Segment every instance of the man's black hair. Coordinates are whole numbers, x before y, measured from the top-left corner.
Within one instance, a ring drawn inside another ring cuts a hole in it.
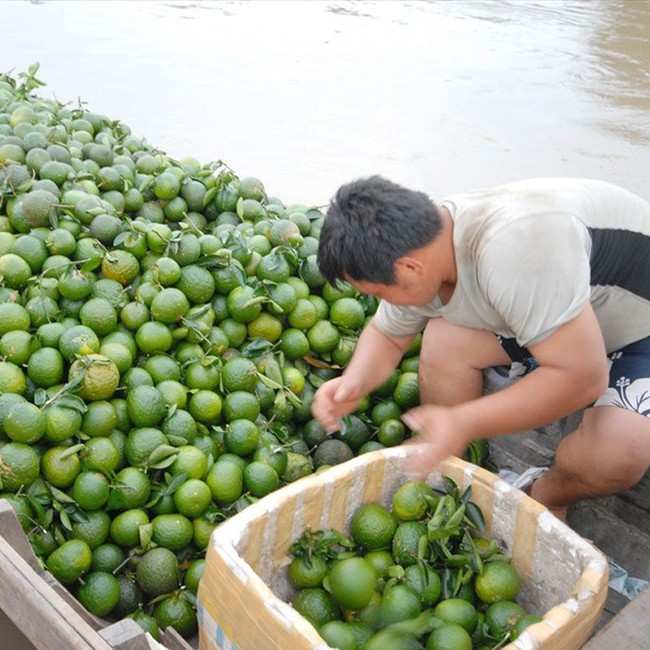
[[[356,180],[340,187],[328,208],[319,239],[318,261],[321,272],[332,284],[346,276],[354,280],[385,284],[395,283],[394,263],[397,259],[430,243],[437,235],[442,227],[435,204],[425,193],[407,189],[380,176],[373,176],[368,178]]]

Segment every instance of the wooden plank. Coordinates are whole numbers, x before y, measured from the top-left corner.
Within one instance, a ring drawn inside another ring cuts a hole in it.
[[[2,536],[18,553],[29,565],[37,573],[42,573],[43,571],[37,559],[14,511],[8,500],[0,499],[0,529]]]
[[[76,613],[71,606],[54,591],[4,538],[0,536],[0,583],[3,587],[0,591],[0,608],[23,634],[30,643],[40,650],[111,650],[111,646]]]
[[[646,589],[625,607],[599,632],[584,646],[582,650],[647,650],[650,644],[650,589]]]
[[[33,645],[28,641],[22,633],[6,615],[1,609],[0,612],[0,639],[2,639],[0,647],[12,650],[35,650]]]
[[[625,596],[614,590],[609,588],[602,616],[601,617],[596,628],[595,633],[599,631],[607,625],[623,608],[629,604],[629,599]]]
[[[192,650],[192,648],[198,647],[198,636],[188,641],[183,638],[173,627],[168,627],[161,633],[161,643],[169,650]],[[130,648],[125,648],[125,650],[130,650]]]
[[[124,619],[99,631],[99,635],[107,641],[114,650],[151,650],[151,646],[143,629],[132,619]]]

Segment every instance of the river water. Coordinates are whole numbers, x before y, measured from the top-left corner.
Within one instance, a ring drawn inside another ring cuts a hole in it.
[[[126,122],[136,134],[176,158],[192,156],[203,162],[223,160],[241,176],[254,175],[263,181],[268,192],[288,203],[325,204],[340,184],[356,177],[378,173],[439,199],[446,194],[535,175],[589,176],[610,180],[650,198],[650,2],[630,0],[491,0],[341,1],[337,0],[161,1],[4,1],[0,5],[3,28],[0,70],[19,72],[37,60],[41,65],[39,76],[48,83],[39,94],[75,104],[82,100],[89,109]]]

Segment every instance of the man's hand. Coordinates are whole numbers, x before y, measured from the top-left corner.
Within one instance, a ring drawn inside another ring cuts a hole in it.
[[[356,410],[362,398],[386,381],[399,362],[404,352],[415,337],[392,338],[377,330],[372,321],[363,331],[355,347],[354,353],[343,375],[324,383],[315,394],[312,406],[312,412],[314,416],[327,431],[341,430],[342,425],[340,418]]]
[[[413,440],[406,443],[417,447],[418,453],[409,457],[407,464],[407,474],[414,479],[424,480],[445,459],[450,456],[462,457],[467,447],[476,436],[465,429],[461,419],[456,416],[455,408],[430,405],[422,405],[403,414],[402,419],[407,426],[416,434]]]
[[[341,418],[356,410],[364,394],[343,375],[326,382],[316,391],[312,405],[312,414],[327,431],[336,431],[342,428]]]

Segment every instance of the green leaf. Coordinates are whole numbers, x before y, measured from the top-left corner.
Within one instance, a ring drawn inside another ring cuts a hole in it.
[[[285,387],[284,392],[288,400],[293,406],[297,408],[301,406],[302,402],[298,396],[294,392],[289,389]]]
[[[177,448],[170,445],[161,445],[152,451],[148,458],[146,463],[149,467],[153,467],[157,463],[164,460],[168,459],[172,456],[175,458],[178,452]]]
[[[216,364],[218,365],[221,364],[221,359],[213,355],[207,355],[202,357],[200,361],[200,365],[204,367],[209,367]]]
[[[140,184],[141,185],[137,188],[143,193],[147,191],[153,184],[155,180],[153,176],[152,175],[148,175]]]
[[[126,241],[129,236],[133,237],[137,236],[130,233],[128,231],[124,231],[124,232],[119,233],[115,238],[113,242],[113,246],[117,247],[119,246]]]
[[[60,521],[62,525],[67,531],[72,532],[73,528],[71,522],[67,513],[62,509],[57,508],[59,515]]]
[[[53,497],[58,503],[67,504],[76,504],[76,501],[71,497],[62,491],[55,487],[50,485],[50,489]]]
[[[54,531],[54,536],[56,541],[59,546],[63,545],[67,540],[63,532],[59,526],[55,526]]]
[[[139,535],[140,545],[142,549],[146,549],[150,546],[153,532],[153,527],[151,523],[141,525],[138,527]]]
[[[280,384],[279,384],[271,379],[260,373],[258,377],[261,383],[262,383],[266,386],[275,390],[279,390],[284,387]]]
[[[273,348],[273,344],[266,340],[259,337],[257,337],[248,342],[240,348],[241,354],[247,358],[253,358],[268,352]]]
[[[171,434],[167,436],[167,440],[172,446],[177,447],[183,446],[189,444],[189,441],[185,438],[181,436]]]
[[[471,486],[470,484],[463,492],[458,499],[460,503],[465,504],[469,502],[471,498]]]
[[[428,536],[425,534],[420,537],[418,541],[417,552],[417,558],[423,558],[427,557],[428,553],[429,545],[429,541]]]
[[[271,357],[267,359],[267,361],[264,370],[264,375],[268,378],[275,382],[281,387],[284,385],[284,382],[281,369],[277,361]]]
[[[252,497],[244,495],[238,499],[234,504],[236,513],[238,513],[242,511],[250,505],[256,500]]]
[[[395,623],[386,627],[385,629],[399,634],[411,635],[415,637],[421,637],[428,634],[441,625],[442,621],[434,614],[432,609],[427,609],[415,617]]]
[[[237,201],[236,206],[236,213],[239,218],[243,220],[244,218],[244,211],[243,206],[244,198],[240,196]]]
[[[198,603],[197,598],[194,593],[188,590],[185,590],[181,592],[181,597],[188,602],[194,607],[196,608],[196,607]]]
[[[173,495],[178,488],[185,483],[188,478],[188,472],[182,472],[175,475],[168,484],[163,490],[164,495]]]
[[[37,522],[41,528],[46,529],[48,528],[50,522],[51,516],[49,518],[46,510],[39,500],[35,498],[28,494],[25,494],[25,497],[31,506],[35,513]]]
[[[479,506],[474,503],[470,501],[466,504],[465,509],[465,518],[470,524],[481,532],[483,532],[485,528],[485,519],[482,511]]]
[[[214,186],[207,191],[203,198],[203,208],[207,207],[214,199],[216,196],[218,191],[218,187]]]
[[[451,496],[455,499],[458,499],[459,491],[458,487],[454,480],[449,477],[445,475],[443,478],[444,489],[445,493]]]
[[[455,512],[448,517],[446,524],[447,528],[453,528],[459,526],[463,521],[466,510],[466,506],[463,502],[458,508],[457,508]]]
[[[72,409],[84,414],[88,409],[87,405],[82,398],[77,395],[69,394],[63,394],[55,400],[56,405]]]
[[[74,455],[85,448],[85,444],[80,443],[79,444],[73,445],[65,450],[59,457],[62,461],[63,460],[73,455]]]
[[[156,463],[147,466],[151,469],[165,469],[171,466],[174,462],[176,458],[176,455],[167,458]]]
[[[388,569],[388,576],[391,578],[402,578],[405,572],[403,567],[400,565],[394,564],[396,565],[391,565]]]

